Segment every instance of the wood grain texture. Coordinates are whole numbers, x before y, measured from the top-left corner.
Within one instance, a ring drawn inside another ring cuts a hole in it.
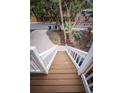
[[[31,80],[57,80],[70,79],[80,79],[78,75],[77,77],[77,74],[73,73],[75,74],[53,74],[43,75],[39,74],[31,75]]]
[[[30,89],[31,93],[86,93],[82,82],[80,78],[77,74],[76,68],[75,67],[68,56],[65,52],[58,52],[55,58],[51,67],[50,68],[49,73],[48,75],[42,74],[31,74],[30,83]]]

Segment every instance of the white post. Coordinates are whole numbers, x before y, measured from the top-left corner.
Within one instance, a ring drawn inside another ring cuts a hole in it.
[[[86,67],[90,66],[93,61],[93,45],[92,45],[88,53],[88,54],[84,60],[78,71],[78,75],[82,75],[80,74],[84,73],[84,71],[88,68]]]
[[[36,61],[35,65],[36,63],[41,71],[43,70],[46,74],[48,74],[48,70],[46,69],[45,65],[41,59],[37,50],[36,47],[31,47],[30,52],[32,56],[33,54],[33,56],[37,62]]]

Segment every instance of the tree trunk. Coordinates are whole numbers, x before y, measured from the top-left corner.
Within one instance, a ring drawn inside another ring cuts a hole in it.
[[[63,15],[61,3],[61,0],[59,0],[59,6],[61,19],[62,27],[63,33],[64,31],[64,37],[66,43],[66,33],[64,28]]]

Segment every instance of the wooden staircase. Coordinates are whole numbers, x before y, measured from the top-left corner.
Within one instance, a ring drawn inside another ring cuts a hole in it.
[[[58,51],[57,54],[54,59],[51,67],[50,68],[49,72],[48,73],[50,74],[31,74],[30,81],[30,87],[31,93],[86,93],[82,82],[80,78],[77,73],[77,71],[74,65],[71,61],[71,60],[68,55],[67,55],[65,51]]]

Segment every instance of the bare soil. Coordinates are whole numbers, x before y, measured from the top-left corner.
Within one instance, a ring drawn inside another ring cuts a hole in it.
[[[48,30],[47,33],[48,36],[51,41],[55,44],[60,44],[61,42],[60,43],[60,38],[58,30]]]

